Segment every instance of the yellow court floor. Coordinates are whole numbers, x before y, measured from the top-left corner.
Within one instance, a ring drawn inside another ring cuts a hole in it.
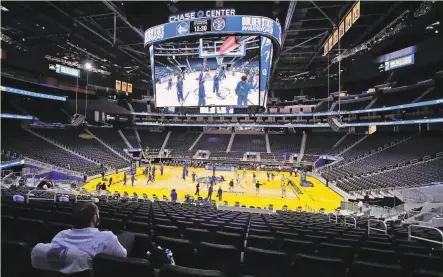
[[[313,183],[314,187],[300,187],[300,176],[292,177],[293,182],[300,190],[302,194],[298,193],[294,188],[287,187],[286,192],[286,198],[282,198],[281,177],[282,173],[275,172],[275,179],[268,181],[266,171],[256,171],[257,179],[262,184],[258,196],[256,193],[255,183],[253,183],[253,171],[246,171],[243,178],[243,170],[238,170],[239,177],[239,183],[237,186],[234,171],[216,171],[216,177],[224,176],[225,181],[215,185],[212,199],[221,204],[216,198],[217,190],[221,187],[223,191],[223,197],[222,201],[227,201],[230,206],[234,205],[237,201],[242,205],[266,208],[269,204],[273,204],[275,209],[281,209],[284,205],[288,205],[288,209],[295,210],[299,205],[304,210],[318,210],[323,207],[327,211],[334,211],[340,204],[343,198],[315,178],[308,176],[307,180]],[[179,200],[183,200],[186,194],[194,195],[197,182],[192,182],[192,172],[196,172],[196,178],[213,176],[211,170],[189,168],[189,174],[185,181],[182,178],[182,167],[165,166],[163,176],[160,175],[159,165],[157,166],[156,177],[156,181],[147,183],[147,179],[142,173],[142,168],[137,169],[136,179],[132,188],[131,184],[130,175],[127,176],[127,185],[123,186],[123,172],[109,175],[106,178],[112,177],[114,183],[107,189],[112,192],[119,191],[122,195],[125,191],[132,195],[134,191],[140,196],[145,192],[150,198],[154,193],[161,199],[164,194],[170,199],[170,193],[172,189],[176,189]],[[90,192],[95,191],[97,183],[102,182],[100,177],[90,181],[83,187]],[[207,185],[200,182],[200,196],[206,199],[207,193]],[[234,192],[229,192],[229,180],[234,180]],[[283,173],[286,179],[290,177],[289,172]]]

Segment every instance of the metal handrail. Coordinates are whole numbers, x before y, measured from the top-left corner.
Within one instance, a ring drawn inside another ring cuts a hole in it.
[[[369,235],[371,230],[375,231],[382,232],[385,234],[387,234],[387,226],[385,222],[381,220],[369,219],[368,222],[368,235]],[[380,229],[376,228],[370,226],[371,223],[377,223],[375,222],[379,223],[383,223],[382,224],[384,227],[384,229]]]
[[[338,223],[338,218],[337,214],[333,213],[329,213],[331,214],[328,214],[328,218],[329,222],[333,222]],[[331,216],[332,214],[335,218],[335,221],[333,218],[331,221]]]
[[[443,250],[443,232],[439,229],[434,227],[419,225],[409,225],[408,228],[408,240],[411,241],[411,239],[416,239],[425,241],[433,243],[440,244],[442,247]],[[415,227],[425,229],[434,230],[438,232],[441,236],[441,241],[432,240],[425,238],[420,237],[412,235],[412,228]]]
[[[344,221],[344,226],[350,226],[356,228],[357,228],[357,222],[355,218],[356,217],[349,216],[345,216]],[[353,220],[353,223],[348,223],[347,220],[349,218]]]

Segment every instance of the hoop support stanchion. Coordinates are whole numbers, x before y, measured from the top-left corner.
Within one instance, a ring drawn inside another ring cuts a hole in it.
[[[382,233],[387,234],[387,226],[385,222],[381,220],[369,219],[368,222],[368,235],[369,235],[371,230],[379,232],[384,232]],[[380,229],[373,227],[370,226],[371,223],[380,223],[382,224],[384,228],[382,229]]]
[[[408,228],[408,240],[411,241],[412,239],[416,239],[420,240],[437,244],[441,245],[442,250],[443,248],[443,232],[439,229],[434,227],[418,225],[409,225]],[[438,232],[439,233],[441,237],[441,241],[433,240],[421,237],[415,236],[412,235],[412,228],[419,228],[423,229],[434,230]]]

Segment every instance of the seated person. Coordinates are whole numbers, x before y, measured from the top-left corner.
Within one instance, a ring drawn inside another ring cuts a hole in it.
[[[74,229],[66,230],[60,232],[52,239],[51,243],[39,243],[32,249],[31,256],[32,266],[37,269],[61,272],[67,274],[92,270],[92,261],[96,254],[103,253],[120,257],[127,257],[127,251],[120,243],[117,237],[111,231],[105,231],[101,232],[97,228],[100,220],[98,207],[92,203],[81,203],[73,210]]]
[[[107,190],[106,185],[104,182],[100,185],[100,190]]]

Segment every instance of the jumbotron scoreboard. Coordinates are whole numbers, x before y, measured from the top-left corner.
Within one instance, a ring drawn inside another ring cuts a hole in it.
[[[145,31],[144,40],[145,47],[149,47],[155,103],[157,107],[224,107],[229,110],[233,108],[253,106],[266,106],[268,90],[272,67],[281,49],[281,27],[278,21],[263,16],[243,15],[237,15],[233,9],[219,9],[184,13],[170,16],[168,23],[152,27]],[[247,89],[247,96],[236,94],[243,76],[247,78],[247,85],[241,85],[241,89]]]

